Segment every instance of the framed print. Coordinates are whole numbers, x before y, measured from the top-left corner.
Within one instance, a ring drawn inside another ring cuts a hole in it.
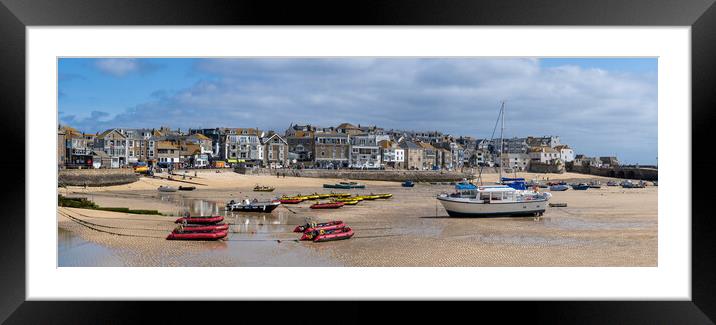
[[[285,6],[279,12],[264,4],[244,2],[208,9],[201,3],[154,5],[68,2],[58,9],[55,3],[3,1],[3,58],[8,70],[2,78],[8,108],[4,122],[25,155],[6,159],[7,182],[8,218],[0,233],[4,242],[2,318],[10,323],[101,322],[123,315],[125,310],[169,311],[191,306],[190,300],[418,300],[482,301],[469,309],[519,308],[540,321],[710,323],[716,313],[712,265],[714,224],[706,210],[708,188],[692,178],[706,170],[706,159],[693,157],[694,148],[702,148],[711,114],[716,10],[710,2],[596,4],[591,2],[418,5],[356,7],[352,15],[317,15],[311,7]],[[166,308],[130,302],[84,302],[80,300],[179,300]],[[317,307],[281,305],[290,314]],[[349,310],[360,314],[361,304],[351,304]],[[444,304],[451,311],[464,307]]]

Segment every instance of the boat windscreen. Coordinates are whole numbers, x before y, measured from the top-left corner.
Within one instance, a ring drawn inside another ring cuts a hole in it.
[[[455,187],[456,190],[476,190],[477,188],[475,185],[471,184],[467,183],[469,184],[456,184]]]

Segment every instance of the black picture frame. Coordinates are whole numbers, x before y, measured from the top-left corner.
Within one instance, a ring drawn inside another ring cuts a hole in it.
[[[529,1],[508,0],[487,2],[477,2],[465,0],[451,1],[320,2],[226,1],[172,1],[0,0],[0,87],[3,116],[0,122],[11,143],[25,144],[25,26],[148,25],[497,25],[640,26],[691,26],[692,65],[692,108],[683,112],[692,116],[692,151],[702,153],[709,145],[709,128],[716,111],[716,9],[713,0],[653,0],[606,1],[582,0]],[[656,324],[713,323],[716,318],[716,270],[713,265],[716,255],[716,223],[708,211],[709,197],[713,190],[698,182],[692,182],[692,301],[487,302],[477,304],[441,303],[437,309],[447,315],[494,313],[497,308],[513,311],[500,313],[502,321],[527,320],[539,322]],[[216,308],[214,304],[185,302],[168,304],[129,302],[25,302],[25,201],[24,154],[27,149],[23,144],[22,155],[16,150],[12,159],[0,158],[0,165],[10,178],[4,190],[4,218],[0,233],[0,319],[8,324],[87,323],[125,322],[145,324],[144,311],[176,316],[176,311],[191,308]],[[405,316],[398,311],[423,311],[418,317],[436,309],[419,306],[401,307],[352,302],[342,310],[352,315],[351,320],[372,319],[368,314],[380,310],[388,312],[388,317]],[[298,303],[269,303],[290,318],[306,308],[314,308],[316,304]],[[692,157],[691,166],[693,171],[707,170],[709,159],[697,160]],[[243,303],[237,308],[253,310],[266,307],[266,303]],[[686,218],[690,216],[668,216]]]

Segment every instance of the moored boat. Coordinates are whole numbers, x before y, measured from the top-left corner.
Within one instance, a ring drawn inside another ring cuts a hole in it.
[[[393,195],[394,194],[386,193],[383,193],[379,194],[375,194],[375,196],[378,196],[378,199],[387,199],[392,197]]]
[[[266,201],[262,202],[255,199],[252,202],[247,199],[241,202],[236,202],[232,200],[226,205],[226,209],[230,211],[247,212],[264,212],[268,213],[272,211],[278,207],[282,203],[278,200],[274,201]]]
[[[619,183],[615,181],[608,181],[607,184],[607,186],[619,186]]]
[[[581,183],[577,184],[571,184],[572,189],[577,190],[585,190],[589,189],[589,185],[584,183]]]
[[[548,188],[552,191],[565,191],[569,189],[569,186],[565,185],[553,185]]]
[[[588,183],[588,186],[591,188],[601,188],[601,182],[599,181],[592,181]]]
[[[337,229],[329,230],[316,230],[304,233],[300,240],[311,240],[314,242],[319,242],[348,239],[351,238],[354,234],[353,230],[349,227],[345,226]]]
[[[262,192],[271,192],[275,190],[275,188],[267,186],[262,186],[256,185],[253,190],[253,191]]]
[[[228,232],[229,231],[223,230],[220,231],[204,232],[177,233],[173,232],[169,234],[166,238],[168,240],[216,240],[221,239],[227,236]]]
[[[196,187],[194,186],[179,186],[178,190],[183,191],[192,191],[196,189]]]
[[[194,217],[182,217],[175,220],[175,223],[200,224],[214,224],[220,222],[224,220],[224,216],[196,216]]]
[[[401,184],[402,187],[414,187],[415,183],[410,180],[407,180],[402,183]]]
[[[343,202],[329,202],[327,203],[316,203],[310,206],[311,209],[334,209],[339,208],[345,205],[345,203]]]
[[[523,190],[518,190],[512,187],[504,185],[477,186],[470,184],[458,184],[456,187],[456,192],[451,194],[440,194],[437,198],[451,217],[480,217],[532,215],[541,215],[546,211],[547,203],[552,194],[546,192],[542,193]]]
[[[356,204],[360,201],[354,200],[348,200],[344,199],[339,201],[338,200],[334,200],[334,202],[341,202],[345,204],[346,205],[358,205]]]
[[[296,204],[300,203],[304,201],[303,199],[293,198],[282,198],[278,200],[280,201],[279,202],[283,204]]]
[[[339,220],[334,220],[329,222],[321,223],[307,223],[303,225],[300,225],[295,228],[294,228],[293,232],[304,232],[308,229],[311,228],[315,229],[324,227],[328,227],[338,225],[343,225],[344,223],[343,221]]]
[[[213,224],[215,225],[208,224],[204,225],[198,224],[189,224],[185,225],[180,225],[172,231],[175,233],[180,233],[203,232],[210,232],[217,231],[228,230],[229,226],[228,224]]]
[[[163,192],[176,192],[177,190],[177,188],[169,186],[161,185],[162,186],[158,187],[158,191]]]

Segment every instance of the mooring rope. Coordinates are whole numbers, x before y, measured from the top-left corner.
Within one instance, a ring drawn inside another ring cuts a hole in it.
[[[101,229],[96,228],[90,225],[86,224],[81,220],[74,217],[64,212],[59,213],[68,218],[76,223],[95,231],[114,235],[130,237],[153,238],[159,238],[164,239],[165,237],[154,236],[136,235],[125,234],[113,232]]]

